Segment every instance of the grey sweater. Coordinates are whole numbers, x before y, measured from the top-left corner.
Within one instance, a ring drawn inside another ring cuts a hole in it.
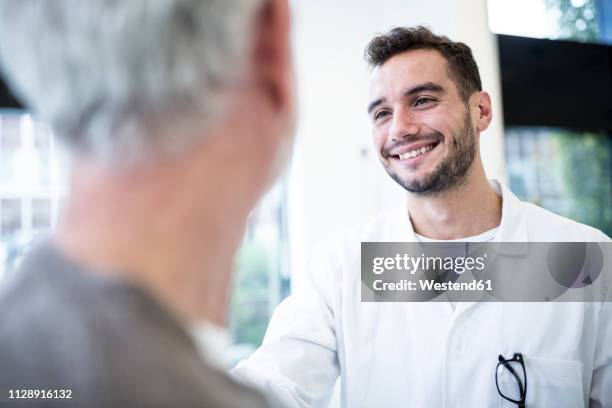
[[[0,407],[24,406],[43,407],[263,407],[266,401],[259,394],[235,382],[203,362],[187,332],[160,304],[143,290],[131,284],[90,272],[65,257],[48,242],[31,251],[18,271],[3,284],[0,293]],[[10,390],[70,390],[72,399],[10,399]]]

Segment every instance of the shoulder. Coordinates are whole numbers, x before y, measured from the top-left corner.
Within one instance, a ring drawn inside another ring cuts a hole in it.
[[[319,247],[329,247],[352,246],[356,243],[367,242],[389,242],[396,241],[403,238],[401,235],[406,233],[406,224],[410,222],[407,212],[403,212],[399,210],[381,212],[363,221],[351,228],[348,228],[333,235],[323,242]]]
[[[53,263],[44,263],[52,260],[45,256],[41,258],[41,252],[36,250],[25,258],[21,268],[9,276],[2,284],[2,290],[0,294],[0,364],[3,368],[0,373],[0,390],[4,387],[31,389],[57,389],[70,390],[72,399],[68,402],[78,405],[87,399],[92,401],[92,407],[100,406],[106,403],[102,394],[93,395],[85,385],[97,384],[103,388],[103,382],[99,368],[104,363],[96,358],[99,352],[84,318],[89,313],[82,306],[79,292],[72,297],[65,295],[74,282],[64,279],[63,273],[56,273]]]
[[[221,407],[264,406],[264,400],[259,394],[235,382],[226,375],[204,362],[186,328],[160,303],[142,289],[134,287],[121,287],[115,289],[118,293],[108,293],[105,300],[106,306],[102,316],[98,321],[98,327],[92,327],[92,333],[97,339],[89,339],[98,344],[98,359],[104,361],[104,366],[100,368],[100,376],[108,383],[113,406],[175,406],[194,407],[198,406]]]
[[[186,330],[157,302],[143,290],[126,284],[99,280],[82,270],[79,275],[71,276],[70,265],[45,257],[47,269],[41,259],[26,259],[24,266],[7,285],[0,296],[0,369],[0,389],[7,388],[65,388],[73,391],[73,403],[90,406],[185,406],[236,407],[248,405],[264,406],[263,399],[257,394],[235,383],[203,362]]]
[[[403,215],[398,211],[389,211],[387,212],[382,212],[353,227],[342,230],[335,233],[328,237],[315,247],[311,254],[311,261],[323,260],[327,263],[337,264],[347,259],[359,259],[362,242],[390,242],[400,240],[397,233],[398,227],[401,222],[400,218],[408,215]]]
[[[401,217],[405,217],[408,223],[407,214],[403,215],[399,210],[380,213],[353,227],[337,232],[323,241],[310,253],[309,262],[309,274],[318,287],[337,287],[338,280],[344,279],[344,275],[355,276],[354,272],[360,270],[361,250],[363,242],[392,242],[405,240],[401,235],[403,226]]]
[[[495,180],[491,180],[491,185],[496,192],[501,193],[503,198],[502,209],[502,222],[501,226],[502,240],[511,241],[550,242],[585,242],[610,241],[609,237],[597,229],[554,213],[531,203],[520,200],[507,186]]]
[[[531,203],[522,202],[523,211],[527,220],[528,237],[530,241],[548,241],[552,242],[559,241],[606,242],[611,240],[603,232],[593,227],[575,221],[559,215]]]

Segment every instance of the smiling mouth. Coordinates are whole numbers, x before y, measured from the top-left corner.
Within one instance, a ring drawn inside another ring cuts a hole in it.
[[[430,151],[436,147],[440,142],[434,142],[424,146],[419,147],[419,148],[396,155],[392,156],[394,158],[403,161],[417,157],[418,157]]]

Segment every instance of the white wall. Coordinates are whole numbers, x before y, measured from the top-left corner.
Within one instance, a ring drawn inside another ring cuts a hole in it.
[[[493,113],[493,121],[488,130],[481,135],[481,152],[486,173],[491,178],[496,178],[507,183],[503,138],[503,117],[500,72],[497,43],[494,36],[490,31],[487,16],[486,0],[455,0],[455,26],[454,33],[452,38],[457,41],[462,41],[470,46],[478,64],[484,90],[488,91],[492,97]]]
[[[486,0],[293,0],[295,58],[297,70],[299,118],[296,148],[289,181],[289,219],[292,271],[294,277],[301,275],[309,252],[324,239],[335,232],[360,223],[381,210],[401,205],[404,198],[403,192],[384,172],[372,147],[370,132],[371,126],[365,110],[368,87],[368,71],[363,58],[364,47],[375,34],[399,25],[408,26],[422,24],[431,27],[434,32],[464,41],[473,48],[480,69],[484,87],[492,93],[494,108],[494,123],[482,137],[482,148],[485,167],[490,177],[504,178],[504,170],[498,66],[494,37],[489,31],[486,16]]]

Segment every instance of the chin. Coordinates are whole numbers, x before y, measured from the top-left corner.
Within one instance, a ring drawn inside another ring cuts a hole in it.
[[[413,171],[406,171],[406,169],[397,169],[396,174],[402,179],[406,181],[411,183],[418,182],[422,182],[430,177],[433,173],[435,169],[427,169],[429,170],[420,169]]]

